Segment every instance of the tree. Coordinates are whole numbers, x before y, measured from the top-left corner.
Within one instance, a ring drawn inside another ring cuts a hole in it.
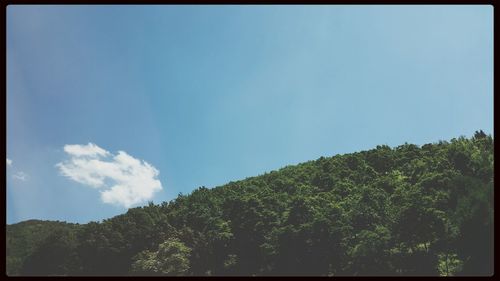
[[[357,243],[350,251],[349,255],[352,260],[350,272],[351,271],[353,275],[366,275],[370,276],[383,275],[387,275],[393,272],[392,265],[390,259],[390,243],[391,241],[390,230],[382,226],[378,226],[373,230],[362,230],[356,238]]]
[[[7,226],[7,274],[44,275],[241,275],[245,276],[278,275],[336,276],[347,275],[428,275],[491,275],[493,268],[493,139],[480,130],[471,139],[464,137],[421,146],[405,144],[395,148],[380,146],[372,150],[318,159],[210,189],[203,187],[158,206],[150,202],[147,206],[130,209],[127,213],[98,223],[94,222],[79,226],[56,222],[31,221]]]
[[[75,251],[76,245],[76,240],[74,234],[71,230],[64,228],[58,228],[41,243],[37,248],[25,261],[21,270],[22,275],[36,276],[59,275],[78,274],[79,265],[79,261]]]
[[[153,252],[147,250],[138,254],[132,265],[132,273],[136,275],[169,275],[174,276],[185,275],[189,268],[189,258],[191,251],[191,249],[187,247],[177,238],[170,238],[160,244],[157,251]]]

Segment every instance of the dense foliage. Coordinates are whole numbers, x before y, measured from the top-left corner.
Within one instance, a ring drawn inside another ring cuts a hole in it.
[[[12,275],[329,275],[491,275],[493,270],[493,138],[479,131],[470,139],[464,137],[421,146],[406,144],[393,148],[384,145],[368,151],[318,159],[211,189],[201,187],[186,196],[181,194],[171,202],[131,209],[126,213],[99,223],[93,222],[83,225],[60,224],[54,228],[51,222],[36,222],[46,225],[43,235],[28,222],[7,226],[7,250],[8,272]]]
[[[48,247],[53,254],[57,254],[57,248],[51,246],[61,246],[52,244],[56,239],[63,238],[62,233],[68,234],[66,237],[73,237],[79,226],[78,224],[71,224],[63,222],[55,221],[28,220],[17,224],[7,226],[6,235],[6,266],[8,275],[18,275],[24,263],[26,268],[33,266],[37,257],[36,252],[43,252],[43,247]],[[46,274],[53,273],[52,266],[48,265],[47,261],[43,264],[50,272]],[[37,255],[42,258],[46,257]],[[57,266],[59,264],[52,264]]]

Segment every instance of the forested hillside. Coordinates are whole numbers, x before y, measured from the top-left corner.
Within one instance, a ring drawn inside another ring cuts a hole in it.
[[[318,159],[210,189],[202,187],[187,195],[180,195],[171,202],[130,209],[127,213],[103,221],[80,225],[35,221],[7,226],[7,269],[9,275],[277,275],[487,275],[493,273],[493,138],[480,131],[470,138],[464,137],[421,146],[405,144],[393,148],[383,145],[371,150]]]
[[[43,242],[49,245],[47,242],[57,236],[62,232],[70,232],[74,233],[79,226],[78,224],[72,224],[63,222],[55,221],[30,220],[7,226],[6,236],[7,244],[6,252],[7,258],[6,262],[8,275],[20,273],[19,272],[26,257],[30,256],[37,249],[37,251],[42,252],[41,248],[38,249],[39,245]],[[56,248],[45,249],[49,251],[54,251]]]

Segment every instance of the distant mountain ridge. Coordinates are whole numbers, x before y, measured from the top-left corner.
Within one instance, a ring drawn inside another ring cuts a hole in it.
[[[84,224],[33,220],[7,225],[7,275],[14,275],[240,275],[332,275],[491,275],[493,270],[493,138],[479,130],[471,139],[463,137],[420,146],[407,143],[394,148],[383,145],[371,150],[317,159],[210,189],[201,187],[187,195],[181,195],[169,202],[130,209],[127,213],[103,221]]]

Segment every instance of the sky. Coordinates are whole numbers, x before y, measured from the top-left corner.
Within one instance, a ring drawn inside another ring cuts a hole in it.
[[[493,7],[488,5],[444,6],[255,6],[103,6],[8,5],[7,10],[7,131],[6,166],[7,224],[30,219],[56,220],[83,223],[105,219],[126,212],[126,208],[172,200],[180,193],[186,194],[203,185],[209,188],[317,158],[371,149],[382,144],[394,147],[406,142],[420,145],[461,136],[470,137],[479,129],[493,135]]]

